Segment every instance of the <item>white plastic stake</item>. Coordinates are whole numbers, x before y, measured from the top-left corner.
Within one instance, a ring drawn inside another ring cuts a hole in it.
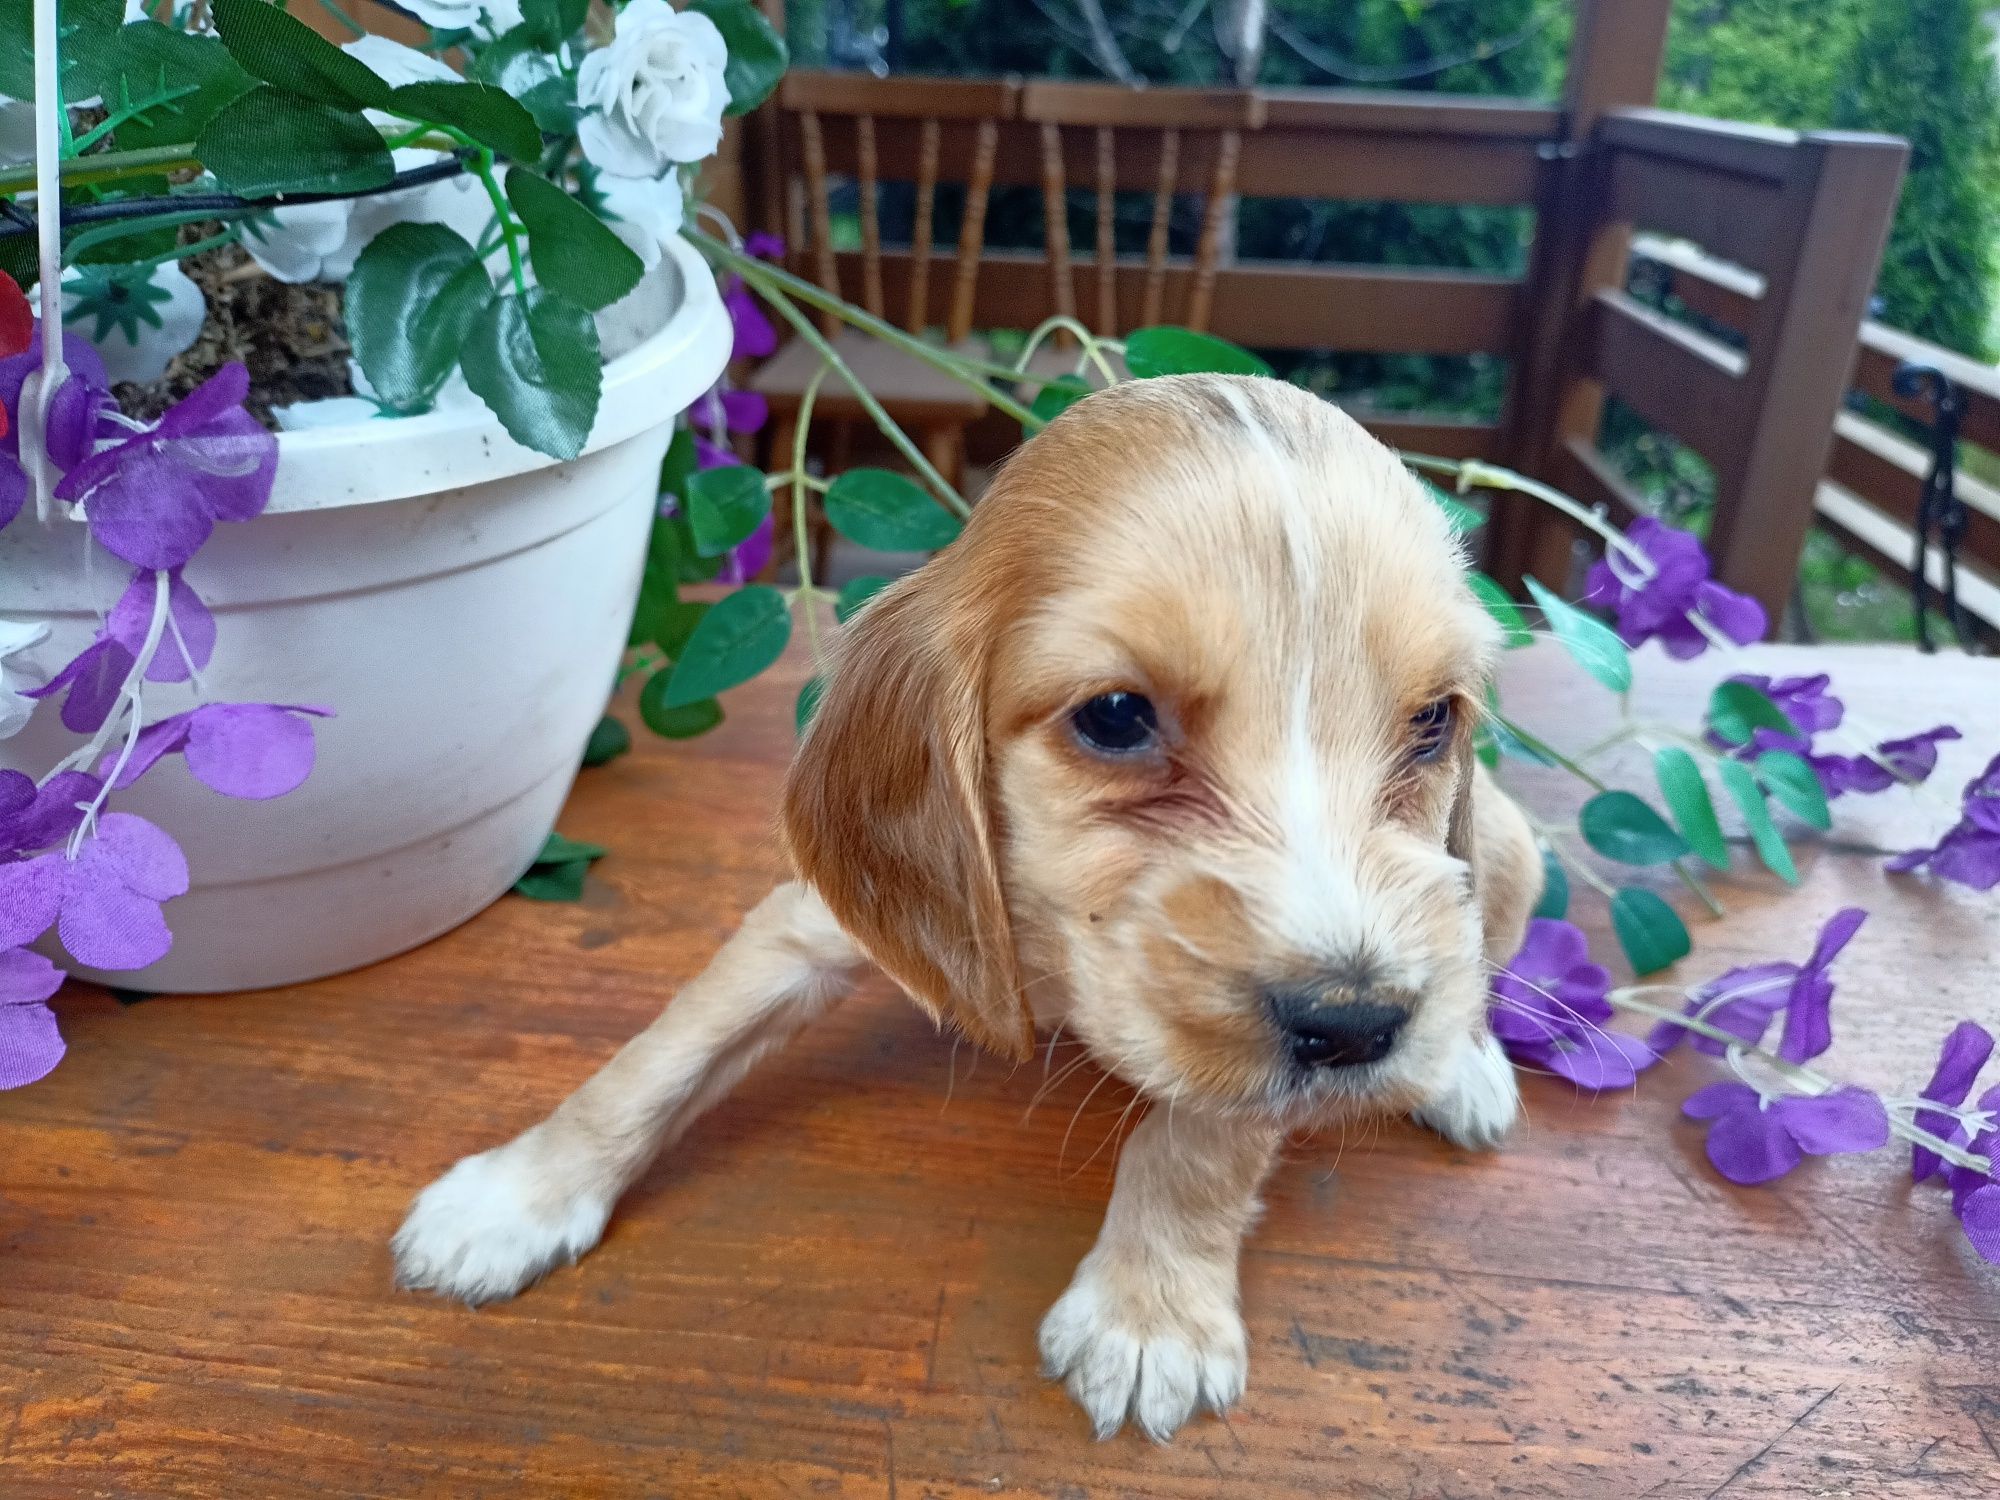
[[[59,55],[58,0],[34,0],[34,85],[38,240],[43,339],[40,381],[30,400],[23,399],[23,457],[29,458],[34,483],[37,519],[45,523],[50,519],[54,477],[43,442],[48,406],[67,375],[61,332],[61,128],[63,108]]]

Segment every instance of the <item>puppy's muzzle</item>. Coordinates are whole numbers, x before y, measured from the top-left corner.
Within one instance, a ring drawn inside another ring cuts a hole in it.
[[[1353,1067],[1378,1062],[1390,1054],[1408,1017],[1413,996],[1371,985],[1346,983],[1275,988],[1265,991],[1265,1004],[1292,1059],[1303,1068],[1314,1069]]]

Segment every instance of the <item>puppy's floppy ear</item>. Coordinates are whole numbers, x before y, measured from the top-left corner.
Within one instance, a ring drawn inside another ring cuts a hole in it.
[[[1032,1015],[1019,987],[1013,936],[1000,881],[987,784],[984,629],[970,619],[964,600],[946,598],[948,571],[934,564],[880,594],[855,620],[788,777],[783,806],[784,835],[796,867],[868,955],[933,1015],[950,1019],[978,1044],[1023,1060],[1033,1051]]]
[[[1446,852],[1467,864],[1475,891],[1478,886],[1474,788],[1477,765],[1472,736],[1461,731],[1453,757],[1453,792],[1447,827]]]

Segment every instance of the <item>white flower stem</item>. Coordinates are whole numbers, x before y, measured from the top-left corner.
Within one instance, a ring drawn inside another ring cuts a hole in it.
[[[164,570],[155,572],[156,591],[147,634],[115,702],[98,731],[84,747],[58,763],[49,778],[67,769],[87,768],[95,763],[122,728],[126,737],[116,762],[102,782],[69,842],[66,856],[74,859],[85,837],[94,835],[97,815],[132,756],[143,721],[141,701],[143,680],[164,635],[169,615],[170,575]]]
[[[815,673],[824,670],[819,630],[817,592],[813,584],[808,519],[808,495],[811,491],[805,481],[806,447],[813,412],[820,388],[830,368],[823,364],[805,388],[795,429],[791,459],[793,486],[792,501],[795,556],[810,652]]]
[[[933,490],[943,504],[961,518],[969,517],[971,508],[860,381],[832,345],[776,284],[762,275],[763,263],[735,256],[736,269],[794,329],[848,385],[876,425]]]
[[[1802,1096],[1818,1096],[1836,1091],[1844,1085],[1814,1070],[1787,1060],[1697,1016],[1653,1004],[1637,997],[1650,993],[1671,993],[1687,998],[1686,992],[1671,986],[1634,986],[1611,991],[1606,998],[1618,1009],[1670,1023],[1724,1045],[1732,1055],[1753,1058]],[[1911,1120],[1889,1112],[1890,1132],[1912,1145],[1925,1147],[1950,1163],[1990,1175],[1995,1168],[1992,1159],[1978,1155],[1917,1126]]]

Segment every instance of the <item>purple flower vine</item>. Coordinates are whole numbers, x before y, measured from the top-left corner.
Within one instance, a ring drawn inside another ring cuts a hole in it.
[[[1810,1156],[1869,1153],[1897,1137],[1911,1144],[1913,1183],[1941,1180],[1950,1191],[1952,1211],[1976,1253],[2000,1265],[2000,1082],[1989,1088],[1971,1109],[1964,1104],[1995,1049],[1992,1035],[1974,1021],[1963,1021],[1947,1036],[1931,1079],[1913,1100],[1890,1099],[1854,1084],[1836,1081],[1805,1065],[1832,1046],[1833,963],[1862,927],[1867,913],[1848,907],[1826,921],[1807,960],[1740,967],[1682,993],[1679,1008],[1658,1007],[1645,997],[1674,986],[1610,987],[1606,971],[1590,961],[1583,932],[1565,922],[1533,921],[1521,951],[1494,979],[1489,1014],[1493,1032],[1513,1058],[1593,1089],[1633,1086],[1640,1071],[1682,1046],[1724,1060],[1734,1076],[1699,1087],[1681,1106],[1685,1118],[1705,1125],[1705,1154],[1720,1176],[1740,1185],[1759,1185],[1786,1176]],[[1618,1009],[1658,1022],[1643,1042],[1603,1026]],[[1783,1018],[1776,1050],[1762,1045],[1771,1024]]]
[[[268,504],[277,462],[277,440],[243,409],[249,379],[242,365],[226,366],[148,426],[123,417],[110,395],[102,364],[87,343],[65,336],[66,378],[50,405],[42,448],[59,473],[52,502],[81,508],[90,541],[132,567],[130,580],[86,647],[19,696],[37,703],[60,697],[59,723],[81,741],[38,780],[18,770],[0,770],[0,1089],[42,1078],[63,1056],[63,1042],[47,1002],[61,983],[62,970],[31,946],[52,934],[77,964],[104,970],[136,970],[165,957],[173,941],[162,907],[189,889],[188,863],[173,836],[147,819],[106,806],[112,794],[130,787],[169,754],[179,753],[195,779],[228,796],[257,799],[281,796],[304,782],[316,754],[311,720],[331,711],[304,705],[209,702],[200,678],[217,650],[217,621],[183,571],[220,523],[250,521]],[[41,364],[39,329],[25,350],[0,360],[0,527],[21,523],[30,481],[20,461],[23,392]],[[158,719],[148,717],[147,684],[189,684],[196,706]]]

